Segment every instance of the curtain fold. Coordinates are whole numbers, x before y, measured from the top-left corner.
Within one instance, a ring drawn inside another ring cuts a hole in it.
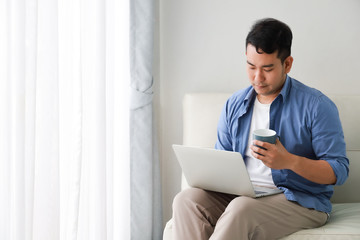
[[[130,183],[131,189],[131,239],[137,240],[144,239],[162,239],[162,223],[159,160],[157,151],[156,136],[154,128],[154,121],[152,101],[153,97],[153,81],[152,66],[153,58],[154,4],[153,0],[132,0],[130,6],[131,17],[130,20],[130,67],[131,71],[130,120],[130,143],[131,179]]]

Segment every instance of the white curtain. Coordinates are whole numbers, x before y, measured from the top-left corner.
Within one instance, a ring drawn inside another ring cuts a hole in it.
[[[148,52],[146,62],[152,57],[152,29],[140,29],[142,25],[132,25],[130,34],[130,19],[142,18],[142,22],[152,23],[152,14],[144,16],[138,13],[135,18],[131,17],[140,1],[134,1],[131,6],[129,1],[107,0],[0,0],[0,240],[49,240],[64,239],[68,240],[143,239],[161,239],[161,213],[159,169],[152,125],[152,91],[151,64],[142,69],[138,61],[129,62],[129,52],[132,60],[136,51],[141,59],[144,52]],[[132,44],[134,33],[151,31],[144,40],[150,42],[145,49],[134,50],[138,44]],[[148,121],[145,127],[137,124],[139,115]],[[133,73],[130,77],[130,69],[140,71],[135,84]],[[152,13],[152,4],[149,0],[144,12]],[[139,137],[142,130],[146,135],[144,146]],[[138,133],[130,138],[130,134]],[[146,72],[146,78],[141,72]]]

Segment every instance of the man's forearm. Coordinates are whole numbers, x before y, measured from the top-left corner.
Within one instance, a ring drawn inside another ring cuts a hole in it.
[[[335,174],[332,168],[328,162],[324,160],[314,160],[303,157],[298,156],[292,154],[292,160],[291,162],[293,163],[290,168],[290,170],[294,171],[294,172],[308,180],[319,184],[335,184],[337,179]]]

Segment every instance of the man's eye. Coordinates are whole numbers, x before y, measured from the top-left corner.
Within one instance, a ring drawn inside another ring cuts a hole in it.
[[[265,72],[270,72],[274,69],[264,69]]]

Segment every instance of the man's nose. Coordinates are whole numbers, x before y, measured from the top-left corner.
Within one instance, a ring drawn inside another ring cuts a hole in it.
[[[258,70],[255,72],[255,76],[254,78],[255,82],[260,82],[264,81],[265,77],[264,79],[264,75],[262,71],[263,70],[258,69],[260,70]]]

